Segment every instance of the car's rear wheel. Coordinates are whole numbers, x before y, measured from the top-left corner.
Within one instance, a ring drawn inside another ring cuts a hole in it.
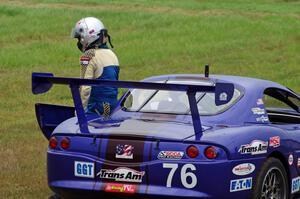
[[[57,194],[54,194],[50,196],[49,195],[48,199],[62,199],[62,197],[61,196]]]
[[[277,199],[288,199],[289,197],[288,180],[287,173],[283,165],[278,159],[274,158],[269,158],[263,165],[257,176],[256,182],[253,193],[253,199],[270,199],[268,198]]]

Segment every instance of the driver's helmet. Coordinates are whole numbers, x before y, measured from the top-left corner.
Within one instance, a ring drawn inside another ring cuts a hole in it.
[[[107,34],[107,31],[104,26],[102,22],[98,19],[94,17],[87,17],[80,20],[76,23],[75,28],[72,29],[71,37],[73,38],[77,38],[78,40],[77,45],[79,49],[83,52],[87,50],[89,48],[93,47],[93,45],[99,41],[100,45],[103,39],[103,35]]]

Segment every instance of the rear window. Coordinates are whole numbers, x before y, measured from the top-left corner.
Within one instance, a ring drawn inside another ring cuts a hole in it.
[[[123,110],[127,111],[136,112],[166,113],[177,114],[190,114],[190,109],[188,99],[186,92],[178,91],[165,91],[134,89],[129,94],[123,102]],[[199,113],[201,115],[215,115],[219,113],[224,111],[234,104],[238,100],[241,95],[239,90],[235,89],[233,97],[229,103],[219,106],[215,105],[215,93],[210,93],[200,92],[196,93],[196,97]],[[214,83],[207,81],[172,81],[170,80],[166,83],[183,84],[206,85],[211,85]]]

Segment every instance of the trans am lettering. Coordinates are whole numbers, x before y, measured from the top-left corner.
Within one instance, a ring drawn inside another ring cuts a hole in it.
[[[230,192],[235,192],[239,191],[248,190],[252,188],[252,177],[248,178],[244,178],[242,179],[232,180],[230,182]]]
[[[268,143],[269,142],[265,142],[260,140],[255,140],[250,143],[251,144],[241,145],[241,146],[238,151],[239,152],[242,154],[249,154],[253,155],[267,153]]]
[[[140,172],[133,169],[122,167],[121,167],[114,170],[101,169],[99,173],[97,173],[97,177],[98,176],[102,179],[110,179],[115,181],[128,182],[138,182],[138,183],[142,182],[142,179],[145,173],[144,171]]]

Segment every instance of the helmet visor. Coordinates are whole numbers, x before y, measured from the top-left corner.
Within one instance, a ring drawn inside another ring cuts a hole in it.
[[[71,36],[70,34],[71,38],[80,38],[80,34],[78,32],[76,28],[73,28],[71,32]]]

